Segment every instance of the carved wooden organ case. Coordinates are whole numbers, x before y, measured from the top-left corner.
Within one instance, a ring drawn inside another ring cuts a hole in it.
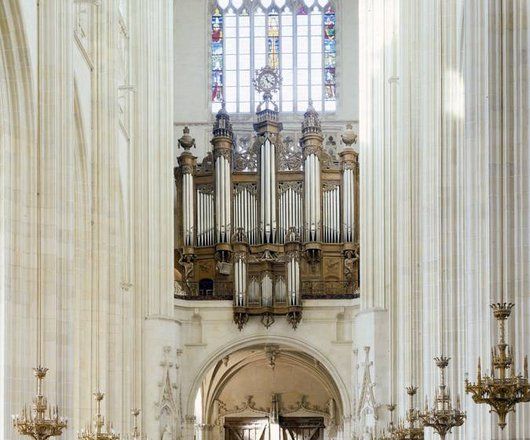
[[[299,149],[287,149],[282,140],[282,127],[277,110],[268,103],[258,108],[254,128],[257,136],[248,151],[236,152],[230,118],[224,108],[217,113],[213,129],[212,150],[199,165],[190,150],[194,143],[186,127],[178,144],[182,149],[175,172],[177,191],[177,214],[176,267],[182,274],[182,287],[188,297],[233,298],[234,320],[241,330],[251,315],[259,315],[267,328],[273,323],[275,315],[285,315],[295,329],[302,316],[302,299],[351,297],[356,294],[359,284],[358,207],[358,156],[352,146],[356,139],[350,125],[342,136],[345,146],[335,162],[322,149],[323,138],[319,116],[311,105],[304,116]]]

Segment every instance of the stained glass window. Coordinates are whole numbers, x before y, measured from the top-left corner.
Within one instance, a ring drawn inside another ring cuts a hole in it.
[[[305,112],[310,99],[317,111],[331,112],[336,110],[336,49],[336,11],[330,0],[217,0],[211,19],[211,89],[212,111],[217,112],[224,100],[229,113],[249,113],[254,111],[262,97],[254,90],[253,81],[256,71],[267,65],[279,69],[282,79],[282,87],[273,97],[283,112]]]
[[[211,101],[217,108],[223,100],[223,66],[224,62],[223,37],[223,16],[219,8],[216,7],[212,15],[211,36],[211,61],[212,65],[211,86]]]

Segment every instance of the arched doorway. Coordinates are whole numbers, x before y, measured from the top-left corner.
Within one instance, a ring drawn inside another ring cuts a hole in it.
[[[292,347],[279,344],[260,343],[236,350],[214,363],[203,376],[196,398],[195,413],[196,438],[203,440],[233,440],[242,438],[250,440],[322,440],[336,437],[342,429],[343,406],[339,390],[332,377],[322,363],[307,353]]]

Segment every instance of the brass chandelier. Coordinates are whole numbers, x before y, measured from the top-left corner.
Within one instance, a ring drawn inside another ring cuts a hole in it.
[[[67,426],[67,420],[59,415],[59,410],[57,406],[51,407],[48,406],[47,398],[43,395],[42,384],[48,370],[47,368],[40,366],[33,369],[37,382],[37,393],[33,400],[33,403],[29,409],[25,405],[21,415],[12,415],[14,428],[18,431],[20,435],[28,436],[36,440],[45,440],[51,437],[60,436],[62,432]]]
[[[394,440],[424,440],[424,429],[423,424],[419,416],[419,411],[414,408],[414,396],[416,393],[418,388],[410,385],[406,390],[409,397],[409,408],[406,414],[405,420],[400,421],[397,428],[394,431],[391,438]]]
[[[462,426],[466,417],[466,413],[460,409],[460,399],[457,398],[456,408],[453,408],[451,397],[446,385],[445,378],[445,368],[448,366],[450,358],[442,356],[433,359],[440,370],[440,383],[434,399],[433,409],[429,409],[427,399],[424,412],[420,413],[419,416],[425,427],[430,427],[434,429],[443,440],[453,427]]]
[[[134,420],[133,429],[131,433],[127,438],[129,440],[141,440],[145,438],[142,434],[141,431],[138,426],[138,420],[137,420],[140,413],[140,409],[131,409],[131,415],[133,416]]]
[[[490,376],[482,374],[480,356],[478,360],[477,383],[471,383],[466,379],[465,391],[472,395],[473,401],[478,404],[487,404],[491,407],[491,411],[496,412],[498,416],[498,425],[502,430],[506,425],[506,417],[509,412],[514,411],[517,404],[530,401],[530,385],[528,379],[528,361],[526,355],[524,359],[524,371],[523,375],[515,373],[513,354],[513,348],[505,341],[505,322],[510,315],[514,304],[502,302],[491,305],[495,319],[497,320],[499,337],[497,344],[493,348],[491,354],[492,359]]]
[[[99,392],[94,393],[94,398],[96,402],[96,411],[93,420],[93,426],[89,425],[79,432],[78,437],[79,440],[119,440],[120,436],[114,430],[111,423],[105,423],[105,418],[101,414],[101,403],[104,397],[104,393]]]

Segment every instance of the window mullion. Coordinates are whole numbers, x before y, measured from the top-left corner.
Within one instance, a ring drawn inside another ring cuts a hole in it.
[[[293,55],[292,53],[293,61],[293,111],[296,113],[298,110],[298,41],[297,37],[298,33],[298,15],[295,8],[293,11],[292,17],[293,29],[293,34],[291,37],[293,40]]]
[[[325,27],[324,20],[325,11],[322,7],[321,12],[321,26],[320,24],[321,30],[321,55],[322,53],[321,60],[321,98],[320,96],[322,112],[325,112],[325,46],[324,41],[325,43],[324,32],[325,32],[324,25]]]
[[[308,64],[307,62],[308,68],[308,86],[307,84],[308,92],[308,103],[312,101],[313,97],[311,91],[312,91],[311,87],[312,87],[311,75],[312,71],[311,72],[312,66],[312,53],[311,49],[312,39],[312,15],[311,11],[308,11],[308,32],[307,36],[308,40]]]
[[[236,104],[237,112],[240,113],[240,80],[239,82],[240,76],[240,21],[240,17],[239,13],[236,13]]]
[[[282,15],[280,10],[278,8],[278,22],[277,20],[278,28],[278,36],[277,34],[278,42],[278,65],[277,69],[280,76],[281,77],[282,68],[282,64],[281,60],[283,48],[282,39]],[[279,111],[282,111],[282,97],[281,84],[278,89],[278,101],[277,103]]]
[[[249,66],[250,90],[250,113],[253,114],[256,108],[255,97],[255,89],[253,80],[255,77],[255,67],[254,63],[255,53],[254,42],[255,44],[254,21],[254,11],[251,7],[249,4],[249,11],[248,9],[249,17],[250,33],[249,31],[250,39],[250,62]]]

